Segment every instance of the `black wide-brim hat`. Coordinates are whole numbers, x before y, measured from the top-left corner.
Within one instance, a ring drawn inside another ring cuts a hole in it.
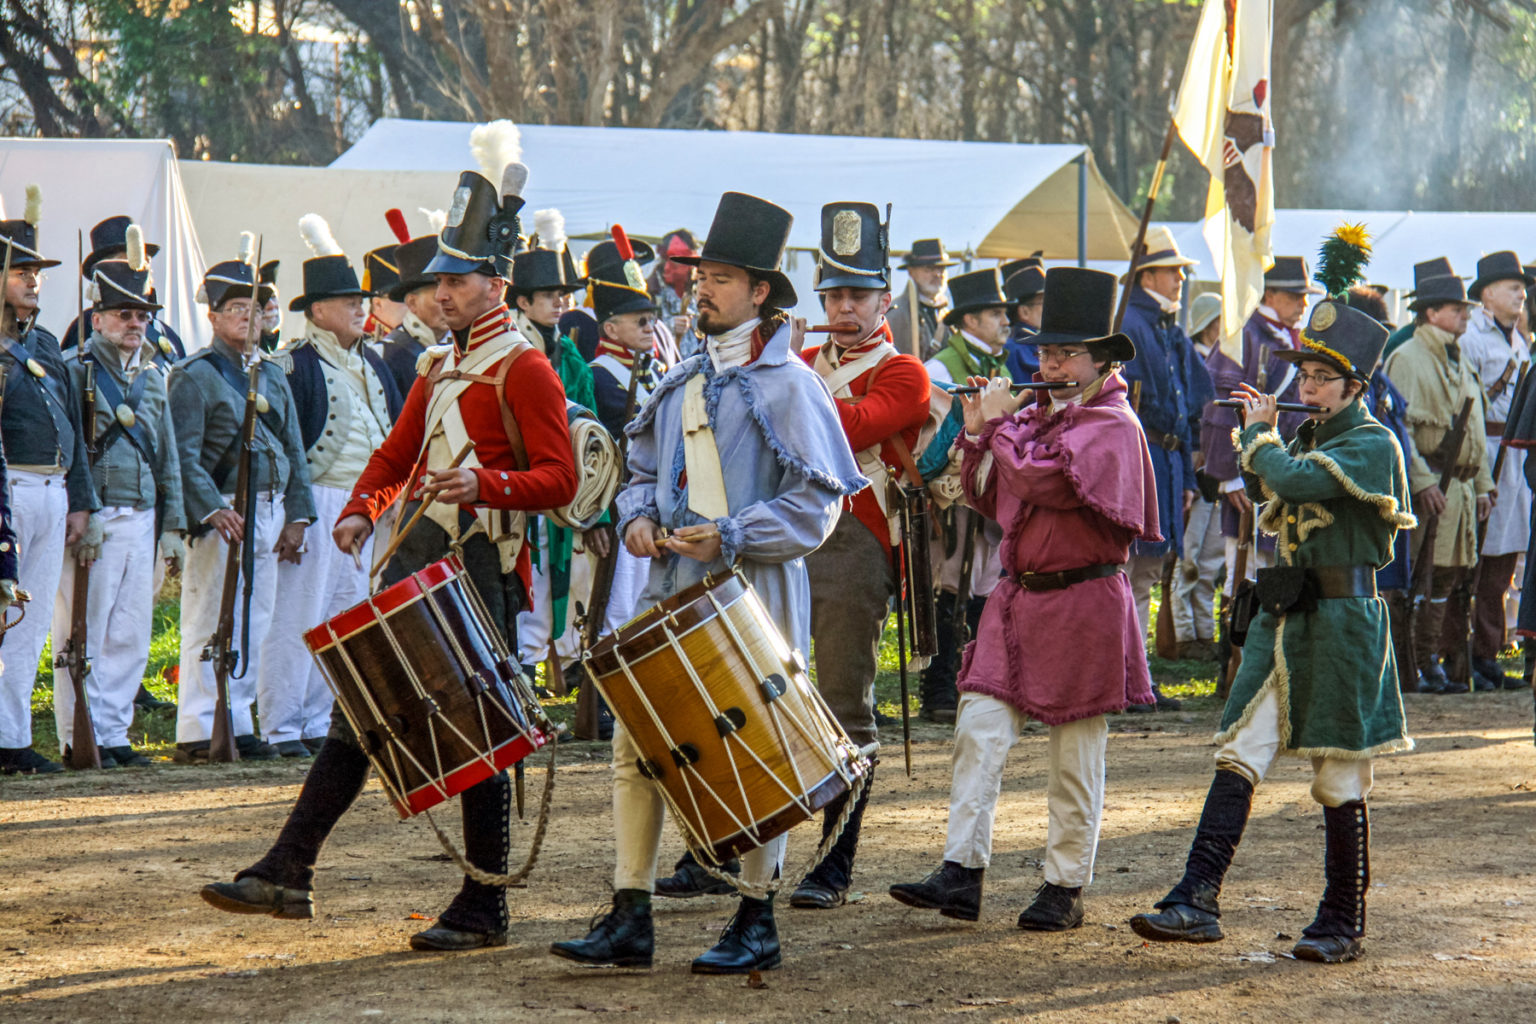
[[[1038,257],[1028,257],[1003,263],[999,269],[1004,293],[1011,304],[1020,304],[1043,292],[1045,285],[1045,270],[1042,259]]]
[[[794,287],[779,268],[794,219],[787,210],[756,196],[737,192],[726,192],[722,196],[708,234],[698,256],[671,256],[672,261],[683,265],[698,266],[706,261],[745,269],[771,284],[765,305],[781,309],[794,306],[798,300]]]
[[[1010,301],[1003,292],[997,268],[988,268],[981,270],[973,271],[950,278],[948,284],[951,300],[951,307],[942,318],[945,324],[952,327],[956,326],[963,315],[991,308],[1006,308]]]
[[[1082,344],[1097,359],[1120,363],[1128,362],[1136,356],[1135,345],[1127,335],[1112,331],[1118,278],[1112,273],[1087,268],[1055,267],[1046,271],[1040,331],[1023,340],[1025,344],[1033,346]]]
[[[1445,303],[1459,303],[1465,305],[1473,305],[1468,298],[1465,283],[1460,277],[1453,275],[1445,275],[1420,279],[1407,308],[1414,313]]]
[[[1521,263],[1517,255],[1512,251],[1500,251],[1483,256],[1477,263],[1477,277],[1467,289],[1468,296],[1474,300],[1480,300],[1481,292],[1486,285],[1505,280],[1520,280],[1527,288],[1536,283],[1536,279]]]
[[[90,230],[91,251],[85,258],[81,266],[82,276],[89,278],[96,265],[103,260],[117,257],[126,252],[127,244],[127,230],[133,223],[132,218],[126,215],[117,215],[101,221]],[[147,257],[153,257],[160,251],[160,247],[152,243],[145,243],[144,248]]]
[[[1407,293],[1409,297],[1415,295],[1422,283],[1436,277],[1457,276],[1447,257],[1437,257],[1432,259],[1416,263],[1413,268],[1415,285],[1414,290]]]
[[[1307,325],[1300,334],[1300,348],[1273,352],[1274,357],[1299,365],[1307,361],[1320,361],[1359,381],[1368,381],[1376,366],[1389,336],[1387,328],[1369,315],[1340,301],[1328,299],[1319,303],[1313,308]]]
[[[303,293],[290,301],[288,307],[290,311],[305,311],[316,302],[328,299],[352,297],[366,298],[371,294],[360,286],[356,274],[344,254],[314,257],[305,261],[303,265]]]
[[[432,235],[417,237],[395,247],[394,258],[399,276],[399,280],[388,289],[387,297],[393,301],[403,302],[409,293],[423,287],[435,286],[436,277],[425,270],[438,252],[437,237]]]
[[[152,288],[148,285],[150,269],[135,270],[123,259],[104,259],[97,262],[93,267],[91,278],[98,294],[92,308],[99,311],[117,309],[137,309],[153,312],[164,308],[155,299]]]
[[[915,239],[910,250],[903,258],[898,268],[905,270],[914,267],[934,267],[945,268],[958,265],[958,261],[951,259],[939,238]]]
[[[61,261],[48,259],[37,250],[36,227],[22,218],[13,220],[0,220],[0,235],[10,252],[10,266],[14,269],[47,269],[61,265]],[[0,251],[0,259],[4,259],[4,254]]]
[[[1304,256],[1276,256],[1272,268],[1264,273],[1264,288],[1295,294],[1323,294],[1323,290],[1311,281],[1308,266]]]

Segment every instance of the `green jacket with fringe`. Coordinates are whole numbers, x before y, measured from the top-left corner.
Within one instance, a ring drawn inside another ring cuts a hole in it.
[[[1243,650],[1243,660],[1224,710],[1217,742],[1224,743],[1248,722],[1265,690],[1274,690],[1281,710],[1279,737],[1282,751],[1294,756],[1360,759],[1413,747],[1406,733],[1386,606],[1378,596],[1319,599],[1316,611],[1275,615],[1261,609],[1250,625]],[[1356,401],[1326,422],[1303,424],[1288,447],[1267,424],[1251,424],[1235,435],[1248,494],[1260,508],[1259,528],[1276,537],[1277,564],[1291,566],[1385,566],[1392,558],[1396,531],[1414,527],[1403,455],[1394,436]]]

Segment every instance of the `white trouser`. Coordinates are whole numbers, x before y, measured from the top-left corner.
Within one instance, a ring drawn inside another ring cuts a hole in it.
[[[621,724],[616,722],[612,744],[614,779],[613,810],[615,842],[614,888],[652,891],[655,878],[665,804],[657,785],[640,774],[637,764],[642,755]],[[768,885],[782,866],[788,838],[782,835],[741,856],[741,879],[749,885],[760,887]]]
[[[1049,728],[1047,808],[1048,828],[1044,880],[1067,889],[1090,884],[1103,811],[1105,761],[1108,730],[1106,718],[1101,715]],[[986,868],[990,862],[993,826],[1006,760],[1027,717],[1000,699],[976,693],[961,693],[957,715],[948,832],[944,859],[969,868]]]
[[[536,538],[539,561],[533,568],[530,592],[531,610],[520,612],[517,617],[518,658],[522,664],[535,665],[548,659],[550,638],[553,626],[553,606],[547,569],[550,556],[547,547],[547,526],[542,520],[530,539]],[[580,636],[575,627],[575,606],[578,601],[585,607],[592,577],[589,559],[581,550],[572,553],[570,589],[567,601],[566,628],[556,643],[556,650],[564,665],[580,657]]]
[[[7,667],[0,670],[0,748],[27,748],[32,744],[31,695],[36,679],[40,656],[49,636],[50,623],[48,600],[57,591],[64,555],[68,499],[64,474],[45,475],[10,468],[8,475],[13,528],[17,538],[19,563],[17,584],[34,598],[20,623],[4,634],[4,663]],[[14,619],[17,611],[10,609],[7,618]]]
[[[1192,504],[1185,530],[1183,555],[1175,570],[1175,603],[1173,609],[1175,632],[1180,641],[1210,640],[1215,638],[1214,602],[1217,576],[1225,557],[1224,539],[1221,534],[1220,506],[1197,498]]]
[[[1131,584],[1142,636],[1146,637],[1151,627],[1150,614],[1150,596],[1153,589],[1160,581],[1166,555],[1137,555],[1133,554],[1129,559],[1125,570]]]
[[[91,666],[84,683],[97,745],[111,747],[129,745],[128,732],[134,716],[133,700],[141,683],[148,657],[153,615],[152,584],[156,559],[153,510],[103,509],[104,536],[100,556],[90,567],[86,622],[86,653]],[[54,651],[62,650],[71,632],[76,561],[66,556],[54,603],[53,635],[58,639]],[[73,744],[74,689],[68,671],[60,665],[54,675],[54,709],[60,745]]]
[[[614,632],[636,615],[640,598],[646,587],[651,559],[634,556],[620,543],[615,564],[610,595],[603,630],[604,635]]]
[[[1258,703],[1250,720],[1217,751],[1217,769],[1233,771],[1245,777],[1255,786],[1262,781],[1276,758],[1280,747],[1279,724],[1279,704],[1274,688],[1265,688],[1256,699]],[[1373,784],[1372,760],[1312,757],[1314,776],[1311,792],[1314,800],[1325,806],[1338,807],[1351,802],[1365,800]]]
[[[216,679],[212,662],[202,660],[203,651],[217,629],[228,546],[215,530],[187,543],[183,570],[181,655],[179,669],[177,743],[189,743],[210,740],[217,697]],[[258,698],[259,654],[263,638],[267,635],[276,597],[276,554],[273,550],[284,524],[283,496],[260,493],[245,528],[254,530],[255,557],[250,608],[250,632],[252,641],[243,660],[228,680],[230,709],[235,736],[253,734],[252,702]],[[237,590],[231,650],[242,651],[244,579]]]
[[[1001,552],[1001,527],[993,521],[982,518],[976,531],[973,547],[970,592],[970,598],[987,597],[996,588],[1002,573]],[[931,539],[930,555],[938,588],[957,594],[964,552],[964,539],[970,517],[978,514],[967,506],[957,506],[955,522],[957,539],[954,553],[946,556],[942,537]]]
[[[1257,569],[1269,567],[1273,562],[1273,553],[1262,550],[1256,542],[1249,547],[1244,576],[1250,580],[1255,580]],[[1238,539],[1224,537],[1225,558],[1228,581],[1235,580]],[[1229,590],[1235,593],[1235,583],[1229,583]]]
[[[367,567],[372,564],[371,536],[361,551],[361,570],[350,553],[343,553],[332,540],[331,531],[351,493],[335,487],[313,486],[316,519],[306,528],[302,560],[297,564],[279,562],[276,566],[276,596],[269,627],[261,643],[256,684],[263,739],[272,744],[304,738],[322,738],[328,733],[333,696],[304,641],[303,634],[367,598],[369,587]]]

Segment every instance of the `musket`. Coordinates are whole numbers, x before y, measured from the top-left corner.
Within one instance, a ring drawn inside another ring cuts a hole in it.
[[[240,448],[232,502],[234,514],[242,521],[242,540],[238,543],[228,543],[217,628],[202,654],[202,660],[213,662],[216,687],[216,702],[209,751],[209,762],[234,762],[240,759],[234,739],[229,693],[229,678],[241,660],[239,654],[232,649],[236,599],[242,573],[242,556],[247,549],[254,552],[254,525],[251,521],[251,486],[261,362],[259,347],[260,309],[260,274],[262,243],[258,237],[251,268],[252,282],[244,358],[247,371],[247,391],[241,429]],[[243,631],[242,644],[248,646],[251,638]]]
[[[957,648],[962,649],[969,640],[969,624],[967,612],[970,596],[976,537],[982,516],[975,509],[967,508],[966,522],[961,548],[961,560],[954,607],[952,614],[952,626]]]
[[[898,660],[904,765],[908,778],[913,776],[911,753],[909,670],[909,628],[913,630],[910,652],[917,653],[916,628],[919,583],[914,577],[912,553],[916,544],[927,545],[926,527],[918,537],[913,525],[913,502],[926,500],[926,494],[918,487],[898,486],[895,490],[900,500],[900,543],[898,557],[896,617],[897,622]],[[931,619],[932,578],[920,582],[929,596],[929,614]]]
[[[56,667],[66,669],[70,677],[74,703],[71,741],[67,765],[74,770],[98,769],[102,767],[87,696],[86,679],[91,667],[87,647],[88,609],[91,565],[77,562],[74,566],[70,633],[55,661]],[[86,313],[82,277],[77,278],[77,305],[80,311],[77,354],[85,376],[82,397],[82,428],[89,461],[93,465],[97,458],[95,362],[85,338]],[[83,265],[83,236],[77,230],[77,254],[79,263]]]
[[[1422,611],[1431,599],[1434,562],[1434,552],[1440,516],[1426,513],[1409,585],[1410,603],[1408,616],[1409,642],[1407,649],[1413,662],[1409,678],[1415,680],[1419,679],[1415,638]],[[1440,447],[1444,454],[1444,463],[1439,480],[1439,490],[1445,496],[1454,477],[1457,460],[1460,455],[1473,405],[1473,398],[1468,397],[1455,418],[1449,431],[1442,440]]]

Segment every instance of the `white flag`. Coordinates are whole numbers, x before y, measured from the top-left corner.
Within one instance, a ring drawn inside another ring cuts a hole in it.
[[[1274,134],[1271,116],[1270,78],[1272,0],[1205,0],[1175,107],[1174,120],[1181,137],[1211,175],[1202,234],[1218,262],[1223,298],[1222,349],[1237,361],[1242,362],[1241,328],[1263,297],[1263,273],[1273,265],[1271,233],[1274,219],[1272,160]]]

